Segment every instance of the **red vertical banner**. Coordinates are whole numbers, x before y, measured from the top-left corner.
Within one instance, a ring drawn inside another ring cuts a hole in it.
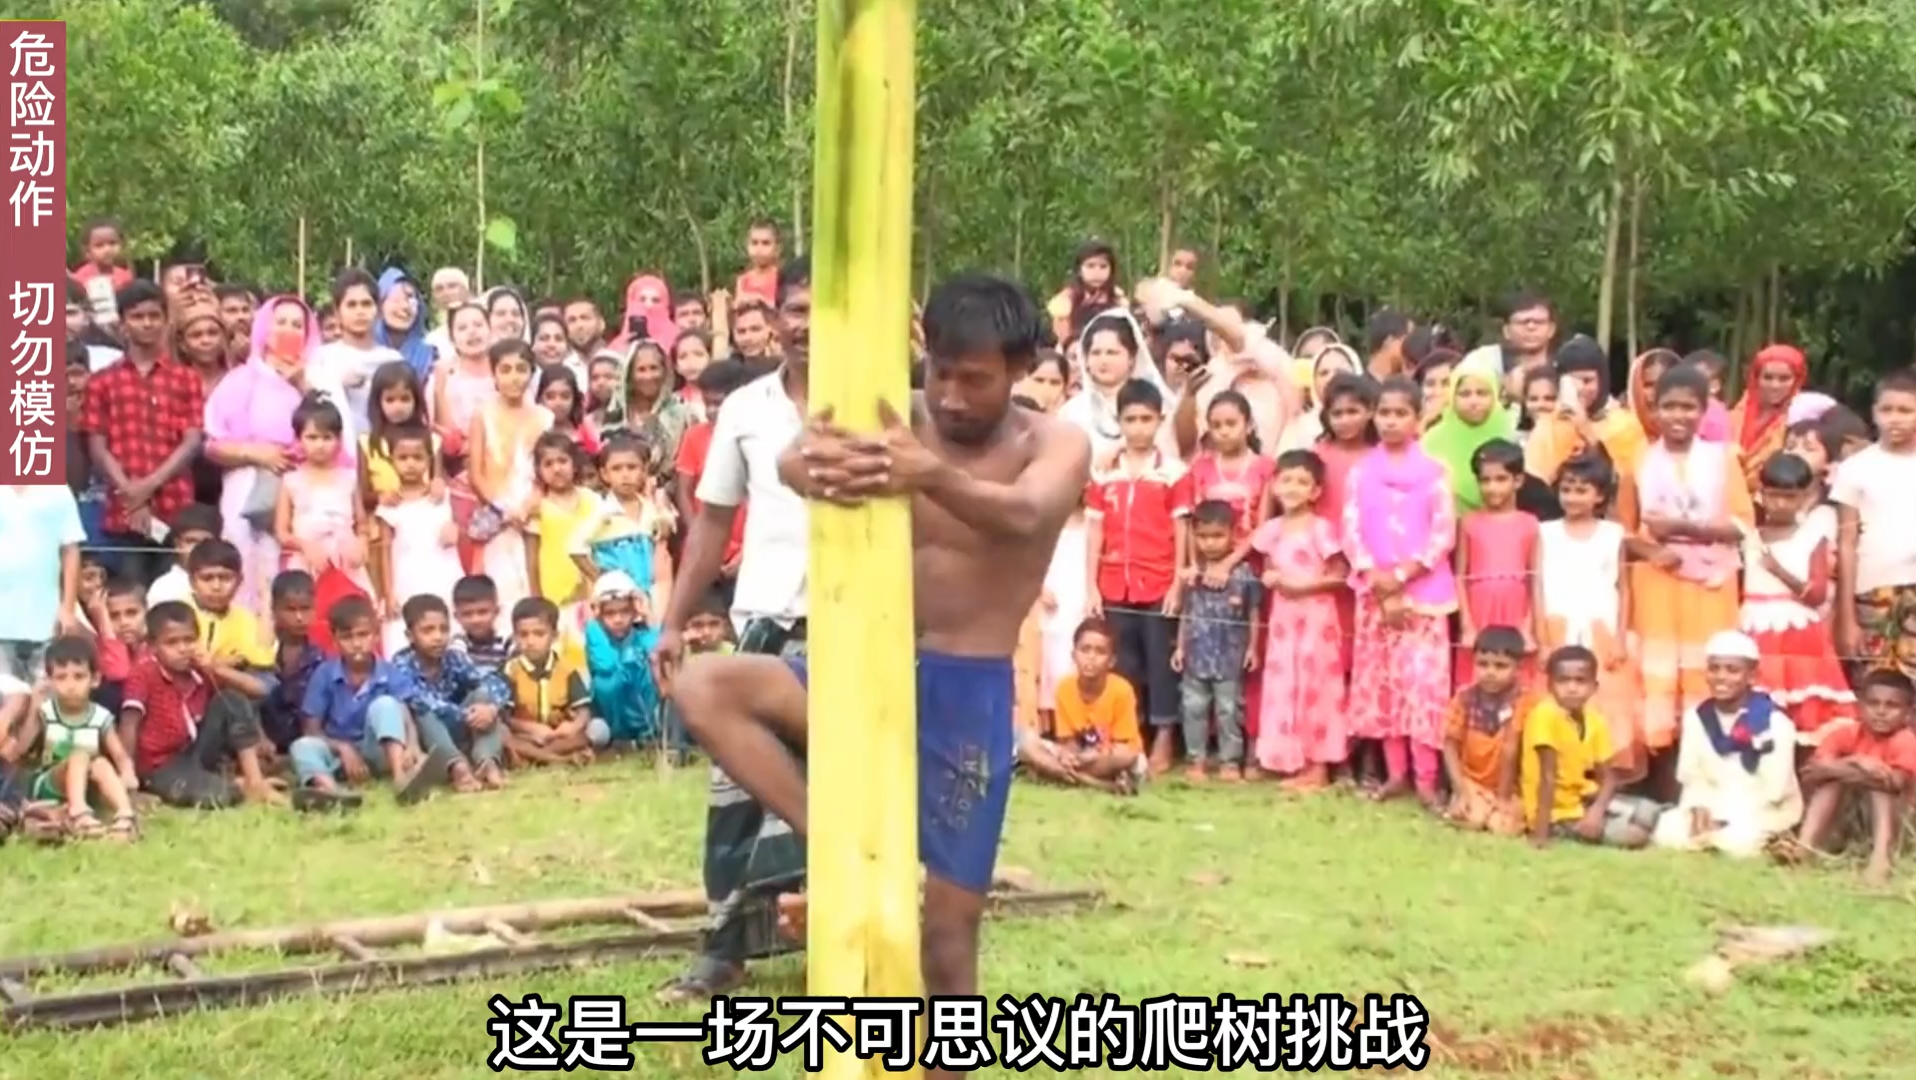
[[[67,172],[66,27],[58,21],[0,21],[0,61],[5,73],[7,154],[5,174],[6,205],[0,211],[0,350],[5,350],[0,379],[6,409],[0,420],[0,483],[27,485],[65,484],[68,435],[77,419],[68,415],[65,366],[65,338]]]

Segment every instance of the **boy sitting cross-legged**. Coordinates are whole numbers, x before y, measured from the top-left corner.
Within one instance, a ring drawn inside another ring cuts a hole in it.
[[[359,794],[339,789],[338,777],[357,784],[375,775],[390,777],[400,803],[411,804],[425,798],[433,784],[447,776],[459,756],[443,726],[434,719],[417,726],[400,698],[404,680],[392,665],[374,654],[379,633],[377,614],[367,597],[350,595],[336,602],[327,619],[340,655],[321,664],[311,677],[302,707],[304,734],[292,744],[290,754],[299,786],[294,805],[301,809],[348,808],[359,804]],[[420,756],[421,742],[428,744],[424,761]]]
[[[397,695],[422,729],[430,723],[440,723],[471,760],[454,760],[449,771],[453,790],[463,793],[505,786],[502,758],[505,741],[504,713],[511,705],[511,689],[498,671],[482,667],[463,651],[449,648],[452,633],[450,612],[441,597],[420,594],[407,600],[401,609],[409,646],[396,654],[391,662],[401,677]]]
[[[171,805],[189,808],[223,808],[245,800],[279,803],[284,799],[265,780],[258,751],[261,738],[255,702],[265,694],[261,682],[200,645],[198,617],[192,607],[178,601],[156,604],[146,613],[147,650],[134,664],[126,685],[119,718],[119,736],[132,753],[139,786]],[[240,778],[237,784],[227,774],[228,765],[236,765]]]
[[[565,656],[557,644],[558,609],[551,601],[535,596],[517,602],[512,613],[516,652],[506,663],[503,671],[512,689],[513,712],[508,726],[507,749],[515,759],[540,764],[586,764],[592,760],[594,746],[605,746],[611,732],[605,722],[590,716],[591,696],[580,664]]]
[[[1026,734],[1018,752],[1019,761],[1042,779],[1120,794],[1132,794],[1143,775],[1143,742],[1137,719],[1136,694],[1129,682],[1114,670],[1116,639],[1112,627],[1102,619],[1088,618],[1079,625],[1074,634],[1073,659],[1078,675],[1062,682],[1057,691],[1053,740]]]
[[[64,800],[69,833],[86,839],[108,835],[124,841],[137,837],[137,822],[128,789],[137,783],[131,758],[116,734],[111,713],[90,699],[99,678],[93,642],[78,636],[63,636],[50,643],[45,654],[46,684],[36,692],[34,710],[43,729],[44,767],[34,781],[32,794],[35,799]],[[91,792],[114,813],[110,830],[99,821],[88,803]]]
[[[1864,876],[1875,884],[1887,881],[1903,837],[1903,816],[1909,794],[1916,788],[1916,733],[1910,729],[1912,709],[1916,704],[1916,683],[1900,671],[1881,669],[1868,672],[1858,684],[1858,720],[1829,730],[1802,771],[1801,782],[1809,792],[1808,803],[1794,848],[1786,846],[1785,854],[1798,855],[1816,851],[1828,841],[1839,811],[1846,803],[1857,802],[1866,807],[1871,830],[1871,856]]]

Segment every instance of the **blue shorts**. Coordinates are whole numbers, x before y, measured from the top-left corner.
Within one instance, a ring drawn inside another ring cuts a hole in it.
[[[958,657],[920,649],[916,660],[920,857],[929,872],[961,888],[983,895],[990,890],[1007,808],[1015,757],[1013,666],[1009,658]],[[786,659],[802,684],[809,680],[803,656]]]

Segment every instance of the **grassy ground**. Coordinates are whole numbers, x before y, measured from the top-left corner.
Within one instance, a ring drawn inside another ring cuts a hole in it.
[[[1296,800],[1269,788],[1199,791],[1164,785],[1131,802],[1020,787],[1002,861],[1034,869],[1047,884],[1098,884],[1112,902],[1088,915],[999,921],[988,927],[983,972],[988,994],[1113,992],[1131,1000],[1163,993],[1416,992],[1436,1020],[1434,1075],[1589,1080],[1744,1076],[1832,1080],[1913,1074],[1916,942],[1907,887],[1869,894],[1842,871],[1795,871],[1656,853],[1634,855],[1560,847],[1540,854],[1517,842],[1451,834],[1402,805],[1379,809],[1338,795]],[[704,774],[685,769],[668,779],[629,764],[528,778],[502,796],[437,800],[405,813],[378,796],[353,820],[304,819],[255,809],[216,815],[154,814],[142,844],[0,849],[0,955],[70,948],[165,935],[170,911],[195,907],[222,929],[552,897],[605,895],[695,884]],[[196,1015],[98,1033],[0,1035],[0,1077],[111,1077],[118,1080],[278,1077],[444,1078],[486,1075],[485,999],[492,993],[624,993],[639,997],[628,1019],[670,1019],[649,1001],[675,960],[532,976],[513,986],[467,985]],[[1713,924],[1815,922],[1843,935],[1819,957],[1750,973],[1723,998],[1707,998],[1681,982],[1682,971],[1711,946]],[[662,1077],[705,1073],[693,1047],[640,1047],[638,1073]],[[797,992],[802,978],[795,959],[762,968],[765,993]]]

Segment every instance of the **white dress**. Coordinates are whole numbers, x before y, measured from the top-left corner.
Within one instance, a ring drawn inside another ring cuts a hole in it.
[[[1578,538],[1569,534],[1562,520],[1539,524],[1542,619],[1553,626],[1560,620],[1563,636],[1558,645],[1579,645],[1597,650],[1603,642],[1615,640],[1619,630],[1619,591],[1621,547],[1625,533],[1620,523],[1599,521],[1589,537]]]
[[[536,439],[551,427],[552,417],[542,406],[531,406],[535,416],[534,430],[522,436],[522,444],[510,446],[503,445],[504,435],[493,422],[494,415],[490,405],[481,405],[481,416],[486,424],[486,451],[494,461],[509,466],[496,503],[500,509],[521,508],[528,503],[536,485],[536,467],[531,449]],[[509,613],[518,601],[530,595],[531,589],[524,535],[519,528],[507,526],[483,546],[481,558],[484,573],[492,579],[497,587],[502,612]]]
[[[1074,516],[1062,529],[1042,587],[1056,603],[1053,610],[1043,613],[1041,621],[1041,653],[1040,678],[1041,708],[1050,709],[1054,705],[1057,687],[1075,673],[1072,637],[1085,616],[1087,573],[1087,555],[1084,517],[1080,514]]]
[[[375,515],[393,531],[390,555],[396,603],[402,604],[415,595],[435,595],[450,607],[454,585],[464,574],[458,555],[451,506],[446,499],[413,498],[393,506],[380,506]],[[388,622],[384,635],[389,655],[406,644],[404,619],[396,617]],[[446,543],[449,536],[455,544]]]

